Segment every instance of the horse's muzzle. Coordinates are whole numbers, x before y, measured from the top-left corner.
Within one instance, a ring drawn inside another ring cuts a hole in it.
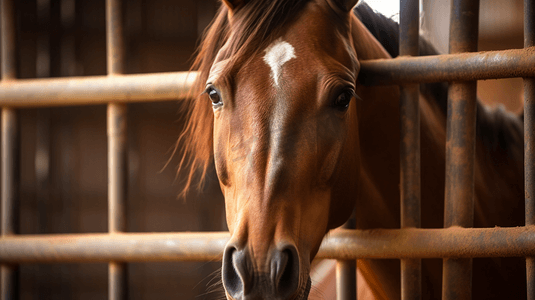
[[[233,245],[228,245],[225,250],[223,258],[222,276],[223,284],[228,295],[234,299],[239,300],[265,299],[282,300],[295,299],[299,286],[300,271],[299,264],[299,256],[296,247],[292,245],[286,245],[280,249],[272,249],[268,255],[268,263],[267,270],[263,272],[254,271],[257,267],[247,247],[243,249],[239,250]]]

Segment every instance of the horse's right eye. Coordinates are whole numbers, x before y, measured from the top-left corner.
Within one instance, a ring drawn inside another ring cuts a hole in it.
[[[220,93],[214,86],[210,85],[206,88],[205,92],[208,94],[213,106],[219,106],[223,104],[222,101]]]
[[[338,96],[335,100],[333,104],[333,106],[337,109],[341,111],[346,111],[349,106],[350,102],[354,97],[355,94],[353,90],[349,89],[346,89],[340,94]]]

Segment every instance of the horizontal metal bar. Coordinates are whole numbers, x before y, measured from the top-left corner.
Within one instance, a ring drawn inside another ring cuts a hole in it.
[[[529,256],[535,253],[535,226],[507,228],[463,228],[454,226],[444,229],[425,229],[415,228],[393,229],[357,230],[352,231],[346,230],[338,230],[332,233],[324,240],[318,256],[324,258],[352,259],[363,258],[391,259],[396,258],[443,258],[452,257],[456,258],[485,257],[520,257]]]
[[[105,104],[109,102],[144,102],[174,100],[186,97],[196,78],[196,72],[172,72],[166,73],[80,77],[9,80],[0,83],[0,106],[19,107],[86,105]],[[362,61],[360,79],[364,84],[371,85],[402,84],[422,82],[456,81],[519,77],[535,77],[535,47],[522,49],[417,57],[399,57],[394,59]]]
[[[11,263],[64,262],[103,262],[116,261],[120,262],[163,261],[199,261],[220,260],[225,246],[229,238],[229,232],[200,233],[112,233],[67,235],[63,234],[53,235],[19,235],[0,239],[0,262]]]
[[[196,72],[173,72],[167,73],[104,76],[33,79],[26,79],[5,81],[0,84],[0,106],[19,107],[55,106],[106,104],[110,102],[146,102],[168,100],[174,100],[186,97],[188,92],[196,77]]]
[[[101,234],[57,235],[36,235],[8,236],[0,238],[0,263],[19,263],[99,262],[118,261],[124,262],[187,261],[205,261],[220,260],[225,245],[229,238],[228,232],[191,232],[187,233],[129,233]],[[491,257],[514,257],[535,256],[535,226],[504,228],[468,228],[452,227],[445,229],[418,229],[414,228],[398,229],[356,230],[341,229],[333,231],[326,237],[318,254],[317,258],[326,258],[352,260],[359,258],[377,258],[381,259],[404,258]]]
[[[441,55],[417,57],[398,57],[394,59],[385,59],[361,61],[361,73],[358,78],[364,85],[379,85],[402,84],[422,82],[437,82],[468,81],[501,78],[524,77],[535,77],[535,47],[498,51],[491,51]]]

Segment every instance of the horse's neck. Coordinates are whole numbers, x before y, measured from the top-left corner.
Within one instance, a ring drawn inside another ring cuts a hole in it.
[[[395,86],[365,87],[358,85],[358,92],[363,100],[358,103],[360,151],[362,167],[360,188],[357,198],[357,206],[356,219],[358,228],[399,228],[400,224],[399,199],[399,146],[400,142],[399,115],[399,88]],[[430,151],[422,151],[422,172],[431,168],[438,168],[443,170],[433,173],[443,177],[435,181],[444,184],[444,172],[445,122],[440,117],[440,111],[422,97],[420,101],[421,111],[421,147]],[[379,299],[400,299],[400,293],[398,272],[399,263],[386,260],[359,261],[359,267],[368,270],[366,278],[375,296]],[[354,45],[360,60],[383,58],[389,58],[388,54],[360,21],[354,19],[352,29]],[[434,201],[434,205],[439,209],[439,213],[444,209],[440,201]],[[443,195],[438,188],[437,195]],[[422,196],[427,195],[426,189]]]
[[[362,99],[358,109],[360,144],[362,164],[362,187],[358,209],[365,212],[362,220],[358,221],[360,226],[367,228],[378,227],[399,227],[399,90],[398,86],[364,87],[359,85],[359,93]],[[478,111],[478,135],[476,139],[475,202],[475,226],[515,226],[515,218],[521,218],[522,210],[511,205],[511,199],[522,200],[523,186],[522,178],[523,148],[521,121],[514,116],[498,110],[492,111],[479,104]],[[428,227],[442,227],[445,174],[445,148],[446,122],[444,114],[431,94],[420,96],[421,137],[422,225]],[[388,54],[360,21],[354,18],[352,30],[354,45],[360,60],[383,58],[389,58]],[[514,217],[504,217],[507,214]]]
[[[362,187],[358,202],[360,220],[356,220],[361,228],[399,228],[400,224],[399,200],[400,164],[399,88],[394,86],[384,87],[362,88],[361,92],[364,100],[359,107],[359,131],[362,166]],[[420,95],[420,115],[422,199],[422,210],[430,213],[422,213],[422,224],[428,227],[442,227],[442,221],[445,174],[445,159],[446,122],[444,116],[436,104],[424,95]]]
[[[357,197],[357,227],[362,228],[400,228],[399,198],[399,146],[400,142],[399,123],[399,88],[395,86],[367,87],[359,85],[358,92],[362,99],[358,105],[359,133],[362,168],[360,193]],[[478,120],[478,135],[476,139],[475,200],[475,227],[512,226],[523,225],[523,193],[522,158],[523,146],[521,122],[513,116],[508,116],[503,113],[489,111],[479,105]],[[422,228],[443,228],[445,165],[446,118],[432,95],[422,94],[420,98],[421,172],[421,208]],[[369,269],[366,278],[375,295],[390,299],[400,299],[399,289],[400,283],[398,262],[386,260],[370,260],[359,262],[360,268]],[[353,40],[359,59],[387,58],[388,54],[359,21],[353,20]],[[425,271],[435,287],[440,287],[441,264],[435,265],[428,263]],[[441,297],[436,291],[433,297]]]
[[[394,86],[366,87],[358,84],[358,92],[362,99],[358,107],[359,129],[360,146],[362,166],[360,194],[357,198],[358,204],[357,221],[359,228],[399,228],[400,221],[399,208],[399,88]],[[354,17],[352,30],[354,45],[358,58],[362,60],[385,58],[391,57],[386,51],[359,20]],[[424,114],[422,122],[424,127],[428,124],[427,120],[430,116]]]
[[[523,125],[521,120],[516,116],[501,109],[491,109],[478,105],[478,137],[476,147],[476,165],[475,169],[476,181],[475,190],[476,194],[475,209],[475,226],[516,226],[523,225],[524,188],[523,177]]]
[[[395,86],[367,87],[359,85],[358,92],[363,100],[359,102],[358,107],[360,150],[362,166],[360,193],[357,197],[357,228],[400,228],[399,198],[400,167],[399,154],[400,137],[399,120],[399,88]],[[434,196],[439,201],[427,201],[422,210],[435,211],[439,214],[422,214],[423,219],[433,216],[432,221],[439,223],[434,227],[440,227],[442,222],[440,216],[443,210],[444,171],[445,125],[444,117],[434,103],[421,96],[420,100],[421,118],[421,139],[422,155],[422,175],[422,186],[427,185],[422,191],[422,197]],[[366,278],[374,294],[379,298],[396,299],[400,298],[398,262],[385,260],[359,261],[360,268],[370,269]],[[389,57],[390,56],[359,20],[354,19],[352,29],[354,45],[359,59],[363,60]],[[434,177],[426,178],[428,172]]]

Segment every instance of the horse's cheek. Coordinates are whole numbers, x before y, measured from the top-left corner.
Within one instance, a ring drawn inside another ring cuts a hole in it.
[[[343,224],[350,216],[354,209],[360,186],[360,181],[361,163],[359,151],[354,149],[359,149],[358,125],[350,123],[350,127],[355,129],[347,136],[339,155],[333,182],[331,194],[331,207],[329,221],[329,228],[334,228]]]
[[[344,121],[335,116],[325,115],[318,120],[316,141],[320,150],[318,154],[319,165],[319,185],[327,185],[332,184],[333,177],[337,177],[339,162],[341,158],[341,152],[347,136]]]
[[[225,205],[226,217],[227,225],[231,234],[234,234],[234,230],[239,222],[238,219],[239,214],[240,204],[238,200],[238,195],[235,186],[224,186],[222,188],[225,200]]]
[[[222,132],[218,127],[215,127],[214,134],[214,163],[217,175],[222,189],[226,186],[230,186],[230,181],[228,169],[228,160],[227,155],[225,139],[220,137]]]

